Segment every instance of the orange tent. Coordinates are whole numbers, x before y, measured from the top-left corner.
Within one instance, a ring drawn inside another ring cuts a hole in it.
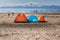
[[[16,23],[27,22],[27,19],[25,15],[23,14],[25,13],[19,13],[16,17],[14,21]]]
[[[44,22],[45,20],[44,16],[39,16],[38,19],[40,22]]]

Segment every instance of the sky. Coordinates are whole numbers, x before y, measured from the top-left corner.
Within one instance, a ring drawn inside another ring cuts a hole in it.
[[[60,7],[60,0],[0,0],[0,6],[15,6],[20,5],[24,5],[32,3],[38,5],[59,5]]]

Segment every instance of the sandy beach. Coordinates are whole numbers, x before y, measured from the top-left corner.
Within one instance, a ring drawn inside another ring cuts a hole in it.
[[[42,23],[14,23],[14,20],[16,16],[18,13],[15,13],[13,17],[11,13],[9,17],[8,18],[8,13],[0,13],[0,40],[60,40],[60,13],[35,13],[36,16],[41,16],[41,15],[45,16],[45,20],[48,22]],[[31,13],[27,13],[24,15],[28,16],[32,14]]]

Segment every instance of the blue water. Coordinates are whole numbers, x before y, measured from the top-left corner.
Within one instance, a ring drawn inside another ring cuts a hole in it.
[[[35,11],[40,12],[60,12],[60,9],[50,8],[29,8],[25,7],[27,8],[23,8],[17,7],[19,8],[0,8],[0,12],[31,12]]]

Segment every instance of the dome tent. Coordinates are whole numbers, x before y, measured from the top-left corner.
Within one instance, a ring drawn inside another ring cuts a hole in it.
[[[39,16],[38,18],[39,22],[45,22],[45,20],[44,16]]]
[[[30,15],[28,18],[28,22],[38,22],[38,20],[36,16],[34,15]]]
[[[23,23],[27,22],[27,19],[25,15],[23,14],[25,13],[19,13],[15,18],[14,22],[17,23]]]

